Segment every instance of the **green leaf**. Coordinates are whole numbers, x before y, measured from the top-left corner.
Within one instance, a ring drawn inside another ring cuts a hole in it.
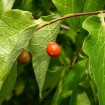
[[[59,104],[59,100],[62,90],[62,83],[63,85],[62,80],[60,80],[58,85],[58,89],[57,89],[51,102],[51,105],[54,105]]]
[[[85,1],[84,10],[82,11],[86,12],[90,11],[88,12],[92,11],[96,11],[101,10],[104,8],[104,4],[105,4],[103,0],[87,0]]]
[[[86,75],[86,64],[87,60],[85,57],[85,59],[75,64],[71,69],[65,78],[64,77],[63,86],[65,87],[69,84],[71,84],[72,90],[76,84],[76,86],[77,86],[78,82],[82,80],[81,79]],[[76,83],[76,82],[77,82],[77,83]]]
[[[10,71],[10,72],[7,77],[3,84],[3,87],[1,88],[0,95],[0,105],[2,105],[3,100],[10,95],[10,93],[14,87],[16,81],[17,75],[16,66],[16,62],[15,62]]]
[[[83,12],[87,12],[96,11],[103,10],[105,3],[105,2],[102,1],[104,0],[86,0],[84,6]],[[85,19],[89,16],[83,16],[82,19],[82,23],[84,20]]]
[[[101,14],[97,16],[92,16],[86,19],[83,24],[83,28],[87,30],[89,32],[89,36],[85,39],[83,46],[83,49],[85,53],[89,56],[91,67],[93,74],[93,75],[95,79],[96,84],[98,89],[99,97],[100,105],[105,105],[105,99],[104,101],[105,95],[105,42],[104,44],[105,40],[105,21],[104,23],[105,14]]]
[[[51,105],[56,105],[59,98],[60,93],[58,88],[55,93],[53,99],[52,97]]]
[[[50,57],[47,55],[46,51],[46,47],[49,42],[57,40],[56,39],[56,37],[59,31],[60,26],[60,22],[55,22],[57,23],[54,23],[43,28],[35,32],[33,37],[32,37],[29,45],[30,49],[30,51],[33,57],[32,58],[33,66],[37,82],[39,86],[40,94],[40,98],[41,96],[41,94],[45,78],[48,67],[50,61]],[[40,21],[39,22],[41,21],[41,23],[45,23],[48,21],[44,21],[40,19],[36,22]],[[48,19],[49,20],[47,16],[46,19]],[[51,16],[48,17],[51,18]],[[53,19],[53,16],[52,17]]]
[[[7,77],[11,72],[11,69],[19,54],[23,49],[25,47],[26,47],[35,30],[36,25],[35,24],[32,16],[31,13],[25,11],[17,10],[10,10],[12,11],[8,11],[4,13],[0,16],[0,92],[1,90],[3,85]]]
[[[11,10],[15,1],[16,0],[0,0],[0,13],[10,10]]]
[[[71,91],[75,89],[78,85],[84,78],[86,74],[86,64],[87,60],[85,57],[85,59],[81,61],[74,65],[72,69],[69,71],[68,75],[64,78],[63,83],[63,88],[62,95],[63,97],[67,97],[69,94],[68,93],[72,94],[71,93]]]
[[[83,7],[84,3],[85,0],[62,0],[62,3],[61,0],[52,0],[58,10],[58,12],[62,15],[60,16],[66,15],[72,13],[78,13],[83,11]],[[71,27],[75,29],[75,30],[79,28],[81,17],[77,17],[68,19],[67,18],[67,22],[70,26]]]
[[[74,89],[75,91],[75,89],[78,85],[84,78],[86,74],[86,64],[87,60],[85,57],[85,59],[79,62],[73,66],[73,67],[69,72],[63,79],[63,80],[60,81],[59,84],[58,88],[55,93],[51,103],[51,105],[55,105],[61,103],[62,103],[63,100],[68,98],[71,94]],[[65,70],[68,70],[68,68],[65,68]]]
[[[48,68],[48,72],[47,71],[46,78],[45,78],[45,82],[43,87],[43,94],[42,94],[43,95],[43,98],[47,95],[52,91],[52,89],[54,89],[54,87],[56,87],[56,85],[57,85],[60,79],[60,76],[61,76],[61,70],[62,70],[62,67],[57,65],[52,65],[54,67]],[[51,61],[50,61],[51,62]],[[56,62],[56,61],[55,62]],[[52,63],[51,63],[52,64]]]
[[[82,87],[77,87],[79,88],[76,88],[72,95],[70,100],[70,104],[68,105],[91,105],[91,103],[88,96],[87,95],[87,94]]]

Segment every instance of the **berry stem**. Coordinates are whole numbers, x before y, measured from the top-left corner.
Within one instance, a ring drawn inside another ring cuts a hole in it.
[[[102,13],[105,13],[105,10],[101,10],[101,11],[87,12],[82,13],[78,13],[68,14],[62,17],[52,20],[47,23],[42,25],[43,26],[39,26],[36,30],[36,31],[46,26],[59,21],[69,18],[74,17],[80,16],[91,15]]]

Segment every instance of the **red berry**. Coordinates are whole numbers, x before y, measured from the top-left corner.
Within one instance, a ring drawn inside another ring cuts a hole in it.
[[[52,57],[58,56],[60,53],[60,46],[55,42],[50,42],[47,46],[46,50],[48,55]]]
[[[18,57],[18,61],[21,63],[28,63],[30,59],[30,55],[28,51],[27,50],[23,50],[19,55]]]

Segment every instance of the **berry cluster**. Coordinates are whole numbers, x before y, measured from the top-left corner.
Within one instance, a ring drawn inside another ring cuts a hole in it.
[[[54,57],[58,56],[60,53],[60,46],[55,42],[50,42],[47,46],[46,51],[49,56]],[[30,60],[30,55],[28,51],[27,50],[23,50],[18,57],[18,61],[21,63],[28,63]]]

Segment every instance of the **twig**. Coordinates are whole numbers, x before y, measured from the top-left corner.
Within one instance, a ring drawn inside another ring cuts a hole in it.
[[[82,48],[81,48],[73,60],[71,65],[73,66],[80,54],[82,50]]]
[[[47,23],[42,25],[43,26],[39,26],[36,30],[36,31],[46,26],[59,21],[62,20],[73,17],[81,16],[88,15],[92,15],[101,13],[105,13],[105,10],[101,10],[101,11],[90,12],[80,13],[68,14],[62,17],[52,20]]]
[[[67,26],[62,24],[61,27],[61,28],[65,30],[69,30],[71,28]]]

